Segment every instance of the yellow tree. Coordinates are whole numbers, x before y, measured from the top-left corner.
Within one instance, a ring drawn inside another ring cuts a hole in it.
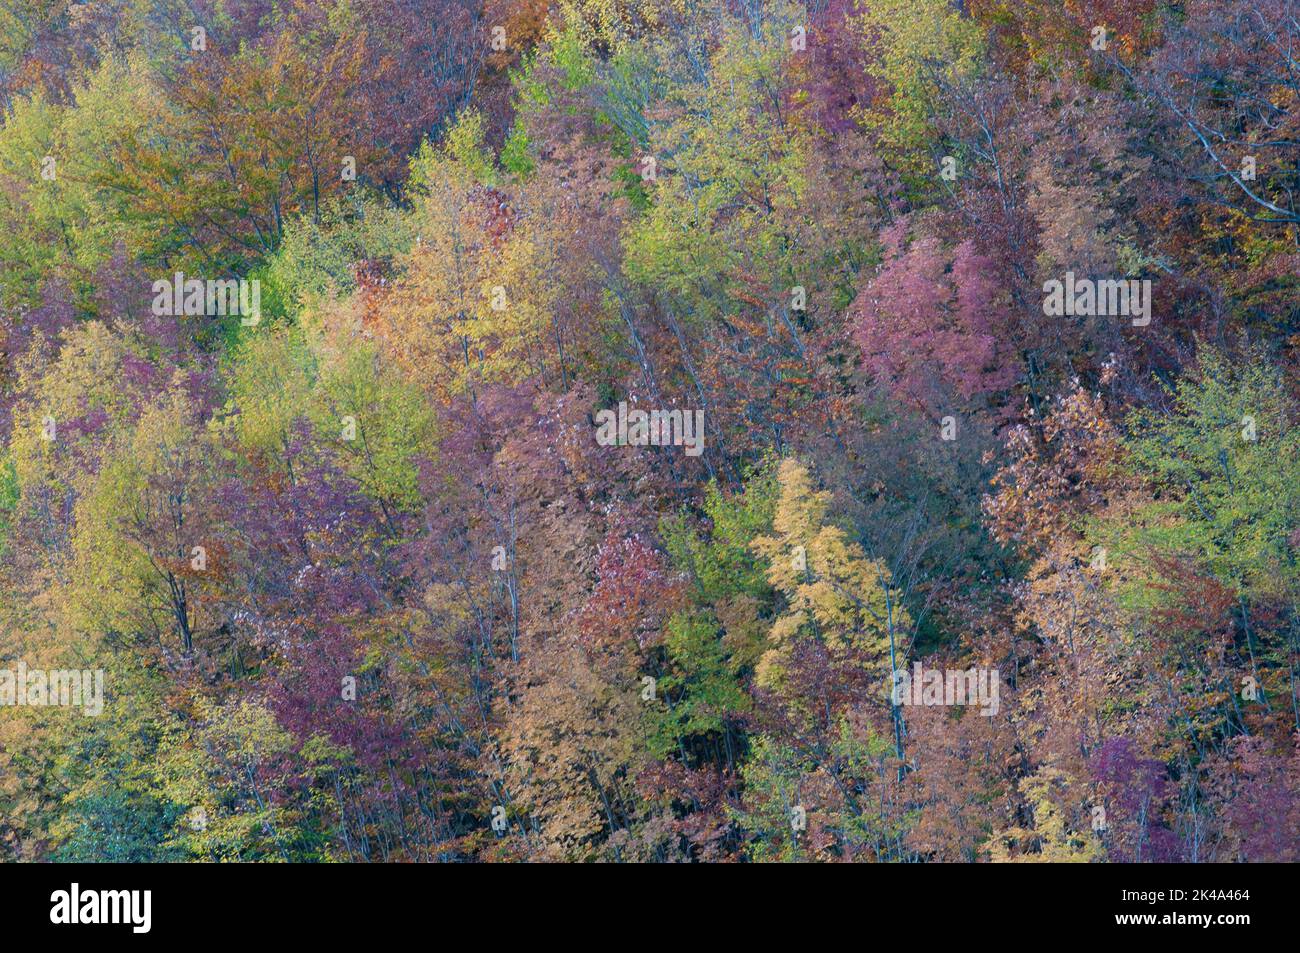
[[[477,112],[463,115],[442,148],[426,145],[413,164],[413,190],[419,195],[415,217],[418,234],[413,249],[400,263],[403,275],[366,315],[367,324],[377,331],[406,370],[442,399],[475,391],[476,384],[489,382],[520,383],[529,380],[544,384],[548,374],[548,335],[559,290],[554,279],[557,247],[538,207],[526,209],[523,219],[516,197],[496,186],[497,172],[484,142],[484,122]]]
[[[1021,781],[1019,787],[1032,813],[1029,827],[1014,826],[994,833],[990,843],[991,859],[996,862],[1084,863],[1104,861],[1105,845],[1081,823],[1072,823],[1072,818],[1081,814],[1086,817],[1085,804],[1070,804],[1070,793],[1076,785],[1068,774],[1058,768],[1046,766]]]
[[[902,637],[910,632],[912,621],[892,583],[890,571],[883,561],[870,558],[843,530],[827,521],[831,493],[814,489],[810,472],[803,464],[787,457],[778,468],[779,495],[773,525],[774,535],[756,538],[751,546],[769,562],[768,581],[785,597],[786,607],[770,628],[767,647],[756,667],[757,684],[780,693],[799,641],[809,639],[821,641],[833,660],[853,660],[892,675],[902,658]],[[901,747],[901,729],[895,712],[896,741]]]
[[[73,545],[75,570],[71,584],[74,626],[81,631],[132,636],[145,635],[162,646],[171,635],[188,656],[194,649],[196,636],[206,625],[198,592],[204,575],[217,572],[217,542],[204,503],[220,454],[196,420],[180,385],[144,411],[135,429],[118,440],[77,506]]]

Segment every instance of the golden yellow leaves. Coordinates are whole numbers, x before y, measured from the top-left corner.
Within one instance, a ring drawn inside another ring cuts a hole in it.
[[[768,580],[786,597],[787,609],[774,623],[769,633],[769,646],[757,665],[757,682],[765,688],[778,688],[794,642],[807,637],[819,638],[834,655],[865,651],[868,657],[885,655],[890,632],[908,628],[910,621],[896,593],[892,591],[890,572],[883,562],[871,559],[838,527],[825,522],[831,494],[814,490],[808,468],[789,458],[779,466],[778,479],[781,489],[773,524],[776,535],[756,538],[752,548],[769,561]]]

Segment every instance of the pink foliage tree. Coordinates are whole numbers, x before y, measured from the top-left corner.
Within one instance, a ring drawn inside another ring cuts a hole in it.
[[[1010,314],[1006,292],[994,264],[968,240],[951,247],[935,237],[924,234],[908,242],[909,219],[904,217],[882,232],[885,261],[852,303],[851,318],[854,337],[861,349],[866,367],[897,399],[930,413],[949,404],[955,397],[968,404],[1009,387],[1016,378],[1009,338]]]

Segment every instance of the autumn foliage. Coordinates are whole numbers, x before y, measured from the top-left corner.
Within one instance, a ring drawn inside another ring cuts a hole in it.
[[[100,861],[1183,862],[1300,860],[1300,124],[1294,6],[1289,0],[1153,2],[881,0],[636,0],[419,0],[0,2],[0,859]],[[168,314],[153,287],[178,275],[260,288],[260,313]],[[103,712],[18,700],[9,671],[102,671]],[[1096,307],[1052,314],[1044,286],[1069,280],[1146,296],[1150,321]],[[992,679],[996,696],[955,698],[896,686],[927,671]],[[601,439],[602,412],[678,422],[643,438]],[[698,411],[701,442],[679,439]]]

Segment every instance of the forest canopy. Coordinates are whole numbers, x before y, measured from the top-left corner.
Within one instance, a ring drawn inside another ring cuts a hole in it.
[[[1300,116],[1300,16],[1286,0],[0,0],[0,861],[1196,862],[1300,860]]]

